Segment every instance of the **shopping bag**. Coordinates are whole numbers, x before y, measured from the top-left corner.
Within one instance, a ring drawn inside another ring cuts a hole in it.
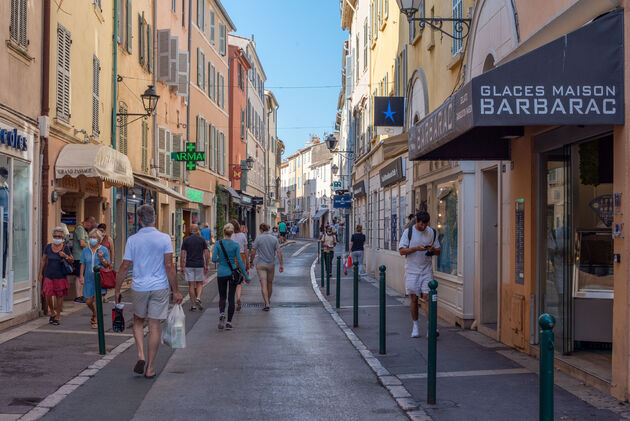
[[[116,280],[116,271],[108,268],[100,268],[101,284],[101,288],[106,289],[111,289],[115,288]]]
[[[123,312],[124,304],[119,303],[115,305],[112,309],[112,328],[113,332],[120,333],[124,331],[125,327],[125,322]]]
[[[349,254],[345,262],[344,263],[344,275],[348,275],[348,269],[353,267],[353,263],[352,259],[350,255]]]
[[[181,305],[177,304],[172,307],[169,313],[166,321],[166,325],[162,333],[162,343],[169,345],[174,349],[186,347],[185,326],[185,314]]]

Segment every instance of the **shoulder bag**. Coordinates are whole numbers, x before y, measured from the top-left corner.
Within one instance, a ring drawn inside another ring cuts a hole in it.
[[[239,267],[234,268],[226,251],[223,244],[223,240],[219,240],[219,244],[222,250],[224,256],[231,271],[230,279],[230,283],[232,286],[236,286],[242,283],[244,277]]]

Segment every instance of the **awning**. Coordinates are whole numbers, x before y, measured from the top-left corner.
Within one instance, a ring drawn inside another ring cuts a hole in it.
[[[142,175],[136,174],[136,182],[144,185],[152,189],[154,189],[160,192],[168,195],[174,198],[179,201],[183,202],[187,202],[191,201],[187,197],[172,189],[166,185],[161,183],[158,181]]]
[[[68,176],[75,178],[81,176],[98,178],[110,185],[119,187],[124,186],[129,187],[133,187],[134,181],[131,164],[127,156],[105,145],[78,144],[68,144],[62,149],[57,158],[55,165],[55,174],[58,179]]]
[[[221,186],[225,192],[226,190],[233,198],[241,200],[241,196],[233,188],[229,186],[221,185]]]
[[[314,219],[318,219],[324,215],[328,212],[328,209],[319,209],[314,216]]]
[[[304,223],[309,219],[307,218],[303,218],[299,220],[298,225],[300,225]]]
[[[617,9],[566,35],[472,79],[417,125],[409,129],[409,159],[415,160],[510,160],[509,139],[522,136],[525,126],[550,125],[583,125],[624,124],[624,72],[623,9]]]

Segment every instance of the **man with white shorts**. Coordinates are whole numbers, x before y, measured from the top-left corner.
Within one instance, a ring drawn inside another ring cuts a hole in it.
[[[200,234],[199,226],[193,223],[190,228],[192,233],[184,239],[181,247],[180,264],[180,269],[189,285],[189,292],[191,304],[190,311],[203,310],[201,296],[205,279],[209,268],[209,264],[210,256],[206,241]]]
[[[259,226],[261,234],[257,236],[253,244],[250,260],[252,266],[256,258],[256,271],[261,283],[261,293],[265,304],[264,311],[270,311],[270,300],[273,289],[273,281],[275,273],[275,263],[277,255],[279,263],[279,272],[283,273],[283,257],[281,252],[279,243],[277,238],[270,234],[270,225],[263,223]]]
[[[430,220],[430,216],[426,211],[421,211],[416,214],[416,223],[405,230],[401,236],[398,247],[401,255],[406,257],[405,272],[405,282],[406,294],[410,295],[411,299],[410,307],[413,324],[411,337],[420,337],[418,323],[418,296],[421,296],[427,303],[429,290],[428,282],[433,279],[433,274],[432,255],[436,256],[440,255],[440,246],[436,231],[428,226]],[[425,313],[428,321],[428,305],[425,305]]]
[[[170,236],[160,232],[155,227],[155,212],[152,206],[146,204],[137,208],[137,216],[142,227],[138,232],[127,239],[123,260],[119,268],[116,280],[115,292],[116,302],[119,302],[121,286],[133,263],[133,272],[131,289],[134,315],[133,333],[138,353],[138,360],[133,370],[137,374],[144,374],[144,378],[153,379],[156,375],[154,364],[160,340],[160,322],[167,317],[170,293],[169,284],[172,291],[175,303],[181,304],[183,298],[178,288],[176,271],[173,261],[173,251]],[[147,342],[148,350],[145,369],[144,334],[144,319],[148,319],[149,334]]]

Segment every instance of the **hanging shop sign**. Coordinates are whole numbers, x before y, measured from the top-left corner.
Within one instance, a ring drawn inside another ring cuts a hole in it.
[[[380,174],[381,187],[386,187],[394,184],[404,179],[405,177],[403,170],[402,158],[400,157],[394,160],[389,164],[380,170],[379,176]]]
[[[363,180],[353,185],[353,194],[355,198],[357,198],[366,196],[365,181]]]
[[[196,163],[201,161],[205,161],[205,152],[196,150],[196,143],[192,142],[186,142],[186,151],[175,152],[171,152],[171,156],[172,160],[179,162],[185,162],[187,170],[196,170]]]
[[[344,194],[342,195],[337,195],[333,197],[333,208],[351,208],[352,198],[350,194]]]
[[[374,126],[381,127],[400,127],[404,126],[404,120],[405,114],[404,109],[405,101],[405,97],[396,97],[382,96],[374,98]]]
[[[240,167],[239,165],[236,165],[232,166],[232,179],[235,180],[239,180],[241,179],[243,175],[243,171]]]
[[[261,197],[253,197],[252,200],[252,204],[255,206],[259,205],[263,205],[263,198]]]

